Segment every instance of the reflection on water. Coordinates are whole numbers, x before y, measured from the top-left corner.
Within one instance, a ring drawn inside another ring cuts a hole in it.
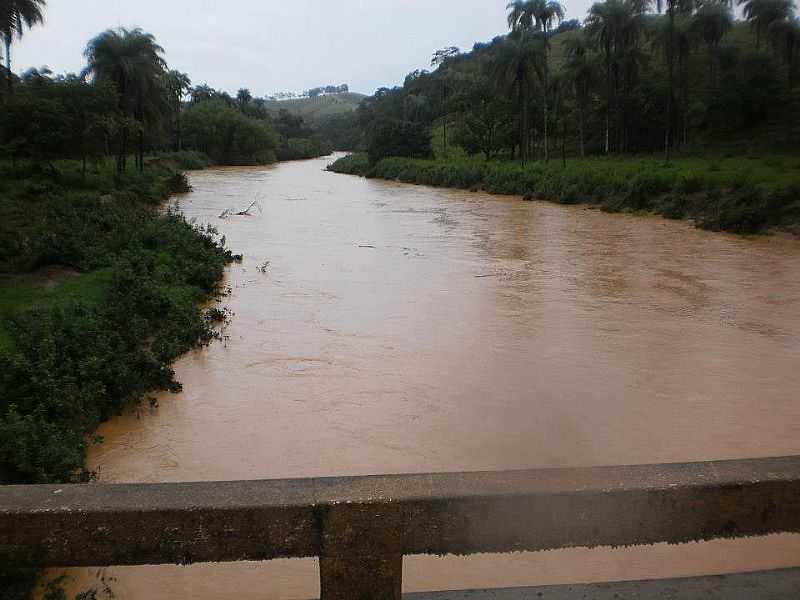
[[[800,454],[800,242],[776,239],[746,239],[697,231],[687,224],[654,218],[608,215],[590,209],[366,180],[322,172],[326,159],[260,169],[212,170],[192,175],[193,193],[179,200],[187,216],[216,225],[245,262],[230,269],[228,306],[236,314],[226,343],[183,357],[176,367],[184,392],[102,426],[103,445],[93,448],[89,461],[104,482],[155,482],[623,464]],[[406,559],[406,589],[415,590],[657,577],[800,565],[800,536],[779,536],[766,539],[620,550],[575,550],[497,557]],[[309,598],[318,593],[315,561],[283,561],[278,563],[105,569],[119,599],[224,598]],[[244,207],[259,198],[264,214],[218,220],[223,209]],[[73,570],[78,585],[95,580],[98,570]]]

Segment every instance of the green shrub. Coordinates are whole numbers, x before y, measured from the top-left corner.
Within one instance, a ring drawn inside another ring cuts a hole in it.
[[[693,194],[702,191],[706,186],[704,179],[700,175],[692,174],[687,174],[680,178],[676,186],[676,191],[685,194]]]
[[[333,171],[435,186],[446,186],[472,190],[481,189],[491,193],[518,195],[528,200],[541,199],[570,204],[580,202],[598,203],[604,211],[614,212],[648,210],[673,219],[692,217],[700,227],[745,233],[753,233],[775,225],[786,225],[800,222],[800,188],[777,181],[762,190],[753,184],[754,173],[739,169],[724,178],[700,174],[711,170],[696,160],[678,161],[668,166],[657,160],[605,159],[571,161],[565,169],[560,163],[533,163],[523,168],[517,163],[458,158],[443,161],[394,157],[384,159],[371,166],[366,156],[355,154],[339,160],[328,168]]]
[[[180,151],[165,153],[161,153],[157,155],[158,159],[172,164],[175,168],[185,170],[202,170],[211,166],[212,162],[210,158],[205,154],[201,152],[184,150]]]

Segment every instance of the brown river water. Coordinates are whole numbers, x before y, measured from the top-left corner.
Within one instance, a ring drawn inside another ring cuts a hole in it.
[[[194,192],[176,200],[187,217],[214,224],[245,261],[228,269],[232,294],[223,302],[235,313],[226,342],[186,355],[175,366],[185,391],[159,397],[157,404],[114,419],[99,429],[105,443],[92,448],[89,460],[102,482],[163,482],[631,464],[800,454],[800,241],[768,237],[749,239],[700,231],[685,223],[475,193],[427,188],[325,173],[330,158],[257,169],[219,169],[191,174]],[[800,565],[800,535],[631,549],[582,549],[519,555],[405,559],[405,590],[410,591],[684,576]],[[319,594],[316,560],[242,564],[70,570],[74,590],[106,580],[120,600],[303,599]],[[251,217],[217,218],[225,208],[243,209],[255,199],[264,210]]]

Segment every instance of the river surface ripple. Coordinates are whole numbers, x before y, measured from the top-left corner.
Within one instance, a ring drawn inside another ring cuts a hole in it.
[[[176,200],[187,217],[216,226],[245,261],[228,269],[232,295],[223,302],[235,313],[226,342],[184,356],[175,367],[184,392],[158,397],[158,405],[116,418],[99,429],[106,442],[91,449],[90,462],[102,482],[163,482],[629,464],[800,454],[800,242],[775,238],[743,238],[699,231],[684,223],[475,193],[427,188],[326,173],[323,159],[259,169],[215,169],[191,174],[194,192]],[[405,558],[405,587],[407,591],[695,575],[800,565],[800,535],[758,539],[630,549],[597,549],[465,558]],[[120,600],[310,598],[319,594],[315,560],[272,563],[70,570],[75,588],[106,579]],[[243,209],[255,199],[264,210],[251,217],[218,218],[225,208]]]

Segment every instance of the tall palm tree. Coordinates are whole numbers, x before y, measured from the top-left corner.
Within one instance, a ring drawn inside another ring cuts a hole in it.
[[[191,89],[191,80],[187,74],[174,70],[170,70],[166,75],[164,80],[169,104],[175,120],[175,147],[176,151],[182,150],[182,121],[181,116],[184,99]]]
[[[771,23],[777,21],[790,19],[793,15],[794,8],[794,4],[792,0],[738,0],[739,5],[743,7],[743,14],[745,18],[750,24],[751,30],[754,31],[756,38],[756,47],[760,49],[760,44],[764,33],[766,33]]]
[[[11,68],[11,50],[14,37],[22,38],[25,27],[31,28],[35,25],[44,22],[43,11],[46,5],[46,0],[0,0],[0,35],[3,39],[5,47],[6,71],[7,84],[9,93],[13,91],[13,78]]]
[[[492,71],[492,78],[499,87],[504,88],[510,87],[515,90],[518,104],[520,160],[524,167],[528,156],[528,100],[527,93],[536,75],[543,52],[541,41],[527,38],[525,35],[515,34],[502,43],[495,56],[495,60],[491,67]]]
[[[242,88],[237,91],[236,102],[238,107],[241,112],[245,112],[247,107],[253,99],[252,95],[249,89],[245,88]]]
[[[115,30],[107,30],[90,41],[85,51],[88,64],[82,73],[84,77],[90,76],[101,82],[110,82],[115,85],[119,99],[119,108],[122,114],[138,122],[139,149],[137,156],[137,166],[143,171],[144,126],[149,122],[155,120],[162,109],[164,80],[166,64],[162,57],[164,49],[156,43],[154,36],[139,29],[129,30],[122,28]],[[125,171],[127,158],[128,127],[123,125],[117,167],[120,172]]]
[[[666,56],[668,75],[668,87],[665,117],[666,121],[665,128],[665,159],[668,163],[671,157],[672,137],[672,129],[674,121],[674,81],[676,41],[675,37],[676,27],[676,18],[678,14],[684,15],[691,14],[695,7],[695,0],[666,0],[668,22],[666,46]],[[658,12],[662,11],[663,0],[656,0]]]
[[[773,48],[787,66],[788,84],[789,92],[793,89],[798,62],[800,62],[800,22],[795,18],[791,19],[784,19],[773,21],[770,25],[767,32]]]
[[[549,39],[553,26],[559,24],[564,19],[565,13],[564,7],[558,2],[554,0],[532,0],[528,3],[532,5],[530,9],[533,15],[535,28],[543,34],[544,39],[542,69],[543,77],[542,94],[544,127],[543,129],[545,162],[549,161],[549,137],[548,133],[549,121],[549,102],[548,98],[549,82],[549,50],[550,44]]]
[[[533,29],[533,17],[530,8],[530,2],[527,0],[515,0],[507,5],[507,9],[508,13],[507,18],[508,26],[513,32],[520,31],[529,31]]]
[[[592,4],[586,21],[586,33],[602,54],[606,69],[605,153],[610,153],[611,112],[615,109],[618,120],[621,120],[622,105],[619,101],[620,81],[626,57],[636,54],[642,29],[642,18],[647,7],[646,0],[608,0]]]
[[[649,33],[650,39],[650,44],[654,54],[662,54],[667,61],[677,62],[678,101],[675,103],[674,78],[672,74],[671,84],[668,90],[665,142],[671,145],[666,148],[666,160],[670,159],[670,148],[674,142],[671,138],[670,132],[676,121],[682,122],[683,140],[686,141],[687,131],[686,114],[687,110],[689,65],[692,49],[698,45],[699,32],[692,17],[684,13],[680,13],[665,22],[662,16],[655,19]],[[674,106],[680,107],[676,116]]]
[[[449,61],[460,54],[460,49],[454,46],[450,46],[436,51],[432,57],[430,65],[440,71],[438,79],[440,90],[440,98],[442,117],[442,128],[443,154],[446,159],[448,148],[447,128],[448,122],[448,97],[450,90],[450,72],[445,69]]]
[[[571,83],[575,99],[578,119],[579,149],[581,157],[585,157],[585,116],[589,103],[592,89],[595,79],[595,64],[587,37],[584,31],[579,30],[566,37],[565,44],[568,59],[564,68],[565,74]]]
[[[552,27],[563,20],[565,14],[564,7],[558,2],[554,0],[529,0],[522,2],[518,0],[507,5],[508,15],[508,22],[512,31],[519,31],[523,35],[532,30],[542,34],[543,40],[542,80],[543,128],[545,161],[549,161],[549,137],[548,133],[549,115],[549,103],[548,99],[549,81],[549,66],[548,62],[549,40]]]
[[[717,60],[716,54],[722,40],[733,25],[733,19],[730,7],[724,2],[704,2],[695,14],[691,25],[695,32],[696,37],[706,45],[709,55],[710,82],[716,88],[716,75],[715,64]]]

